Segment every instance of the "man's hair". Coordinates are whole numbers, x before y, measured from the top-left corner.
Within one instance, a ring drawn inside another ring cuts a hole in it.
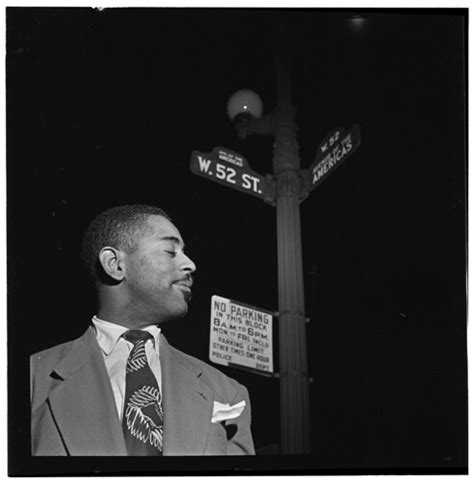
[[[162,216],[171,221],[171,219],[165,211],[155,206],[147,205],[137,204],[135,205],[124,205],[111,208],[101,213],[95,217],[89,225],[84,235],[82,244],[81,257],[83,263],[89,274],[95,282],[105,283],[109,280],[100,263],[99,258],[99,253],[103,247],[108,246],[123,250],[128,253],[132,252],[136,247],[137,237],[144,235],[149,228],[146,221],[151,216]]]

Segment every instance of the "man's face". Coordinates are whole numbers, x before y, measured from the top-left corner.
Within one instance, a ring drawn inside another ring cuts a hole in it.
[[[192,276],[196,269],[195,265],[184,253],[184,243],[178,230],[169,220],[161,216],[150,216],[147,221],[149,228],[147,232],[136,240],[136,249],[131,253],[125,254],[125,275],[123,281],[123,286],[127,295],[127,310],[137,317],[136,321],[158,323],[173,318],[180,317],[186,314],[191,296]]]

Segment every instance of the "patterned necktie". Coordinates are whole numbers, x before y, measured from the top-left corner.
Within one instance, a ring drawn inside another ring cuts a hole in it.
[[[128,455],[133,456],[151,456],[162,455],[163,449],[163,416],[161,395],[157,381],[147,361],[145,350],[146,341],[153,338],[149,332],[140,330],[129,330],[123,334],[123,337],[134,345],[127,360],[126,371],[126,379],[125,402],[122,424]]]

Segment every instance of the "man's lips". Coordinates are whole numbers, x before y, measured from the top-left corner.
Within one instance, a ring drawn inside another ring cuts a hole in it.
[[[191,289],[193,282],[191,278],[187,278],[177,281],[176,280],[173,284],[177,285],[177,286],[181,291],[183,295],[186,302],[189,302],[191,298]]]
[[[193,283],[192,279],[189,279],[185,280],[176,281],[173,283],[184,289],[190,291]]]

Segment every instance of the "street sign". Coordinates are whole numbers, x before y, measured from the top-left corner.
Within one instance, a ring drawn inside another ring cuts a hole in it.
[[[191,159],[190,168],[193,173],[206,178],[241,191],[261,198],[265,200],[269,200],[273,197],[272,186],[274,182],[270,176],[265,177],[256,173],[250,168],[246,159],[242,156],[228,149],[220,147],[215,147],[211,153],[202,153],[194,150],[191,155]]]
[[[313,189],[332,172],[358,148],[360,144],[360,133],[358,125],[355,125],[347,132],[340,128],[334,130],[324,139],[318,147],[315,160],[308,169],[304,171],[305,182],[309,191]]]
[[[209,357],[212,362],[226,366],[230,364],[244,366],[251,369],[268,373],[273,373],[273,343],[272,334],[273,316],[271,312],[229,299],[214,295],[211,299],[211,315]]]

